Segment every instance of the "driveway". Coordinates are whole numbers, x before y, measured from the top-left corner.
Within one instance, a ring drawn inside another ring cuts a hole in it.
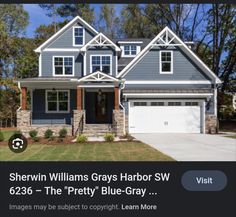
[[[170,156],[178,161],[236,161],[236,140],[234,139],[224,137],[221,135],[197,134],[163,134],[134,134],[132,135],[141,141]]]

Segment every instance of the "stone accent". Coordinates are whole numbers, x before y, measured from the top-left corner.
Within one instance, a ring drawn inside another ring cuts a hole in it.
[[[83,110],[73,110],[73,128],[72,132],[73,130],[73,135],[81,134],[83,130],[84,123],[85,117],[85,111]]]
[[[71,125],[35,125],[31,125],[31,111],[27,110],[21,110],[17,111],[17,130],[21,131],[23,135],[27,138],[29,137],[29,131],[34,130],[38,131],[38,135],[39,137],[43,137],[45,132],[47,129],[51,129],[53,131],[55,136],[57,136],[59,132],[62,128],[64,128],[66,129],[69,136],[73,135],[72,134],[72,130]]]
[[[205,120],[205,133],[214,134],[218,133],[218,120],[216,116],[214,115],[206,115]]]
[[[113,133],[112,130],[112,125],[110,124],[84,124],[83,133],[84,135],[89,136],[103,136],[107,133]]]
[[[113,128],[114,132],[116,135],[117,136],[123,136],[124,134],[124,115],[123,110],[113,110]]]

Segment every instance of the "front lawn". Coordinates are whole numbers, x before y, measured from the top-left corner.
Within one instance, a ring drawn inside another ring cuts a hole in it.
[[[1,132],[2,132],[4,137],[4,141],[8,141],[8,139],[17,131],[9,130],[10,131],[1,130]]]
[[[50,145],[30,144],[25,152],[16,154],[16,153],[11,152],[7,145],[0,145],[0,160],[3,161],[173,161],[174,159],[162,153],[143,143],[139,142],[120,142],[108,143],[102,142],[104,143],[88,143],[80,144]]]

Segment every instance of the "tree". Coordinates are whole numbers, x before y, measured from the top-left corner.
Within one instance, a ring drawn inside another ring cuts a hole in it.
[[[115,6],[113,5],[104,4],[101,8],[99,24],[99,30],[111,38],[117,38],[121,33],[120,24],[120,20],[118,16],[116,14]]]

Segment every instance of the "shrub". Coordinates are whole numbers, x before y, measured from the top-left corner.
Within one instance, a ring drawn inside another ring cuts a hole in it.
[[[4,141],[4,136],[2,132],[0,130],[0,142],[3,141]]]
[[[49,129],[47,129],[44,134],[44,138],[49,139],[51,139],[53,136],[53,131]]]
[[[59,133],[59,138],[65,138],[67,135],[67,130],[64,128],[60,130]]]
[[[115,138],[114,135],[115,134],[108,133],[104,135],[104,140],[107,142],[113,142]]]
[[[124,138],[125,138],[129,141],[133,141],[134,137],[133,137],[128,133],[126,133]]]
[[[31,130],[29,133],[30,137],[33,139],[37,137],[38,133],[36,130]]]
[[[76,142],[79,143],[84,143],[88,141],[88,138],[84,135],[78,135],[76,139]]]

